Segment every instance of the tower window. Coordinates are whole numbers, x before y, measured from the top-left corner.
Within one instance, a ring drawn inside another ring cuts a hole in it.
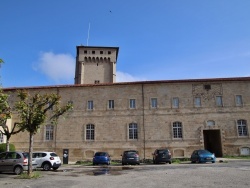
[[[87,54],[87,50],[84,50],[84,54]]]
[[[205,86],[204,84],[204,89],[206,90],[210,90],[211,89],[211,85],[206,84]]]
[[[111,54],[111,51],[108,51],[108,54]]]
[[[95,51],[92,51],[92,54],[95,54]]]
[[[100,51],[100,54],[103,54],[103,51]]]

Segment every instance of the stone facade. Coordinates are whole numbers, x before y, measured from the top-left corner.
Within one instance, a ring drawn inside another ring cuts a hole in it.
[[[91,159],[96,151],[108,151],[113,159],[120,159],[123,151],[129,149],[134,149],[138,150],[142,159],[152,158],[152,153],[156,148],[165,147],[170,149],[173,157],[189,157],[194,149],[206,148],[218,156],[229,155],[250,155],[250,138],[249,134],[250,110],[250,77],[234,78],[204,79],[161,81],[132,82],[128,83],[115,83],[116,75],[116,64],[119,47],[93,47],[77,46],[75,85],[44,87],[14,88],[5,88],[4,92],[10,93],[9,101],[12,107],[16,100],[16,90],[25,89],[31,93],[58,93],[62,98],[62,104],[73,102],[74,109],[66,114],[64,118],[60,118],[58,125],[54,126],[47,124],[43,125],[35,136],[34,141],[34,151],[42,150],[55,151],[62,157],[63,149],[69,149],[69,161]],[[11,137],[11,141],[18,150],[28,150],[29,135],[25,131]],[[11,124],[19,120],[14,113]]]
[[[74,109],[68,113],[65,117],[60,119],[58,124],[53,130],[53,140],[46,140],[46,125],[42,126],[39,132],[35,135],[34,142],[34,150],[51,150],[55,151],[62,156],[63,149],[69,149],[69,160],[73,161],[85,159],[91,159],[95,151],[105,151],[109,152],[113,159],[120,159],[123,150],[130,149],[134,149],[138,150],[142,158],[151,158],[154,150],[160,147],[167,147],[171,150],[173,157],[190,157],[192,150],[200,148],[206,148],[213,152],[218,156],[247,154],[250,147],[249,125],[250,119],[250,77],[243,78],[233,78],[163,81],[156,81],[84,85],[74,85],[50,87],[18,88],[19,89],[27,89],[31,93],[43,92],[48,93],[55,92],[62,96],[62,103],[65,104],[69,101],[73,101]],[[11,142],[20,150],[28,150],[28,134],[24,132],[11,137]],[[10,93],[10,102],[13,106],[15,99],[16,88],[5,88],[4,91]],[[92,136],[88,133],[88,125],[93,125]],[[92,104],[93,109],[88,109],[89,100]],[[14,116],[11,123],[17,121],[16,117]],[[113,100],[113,106],[108,103]]]

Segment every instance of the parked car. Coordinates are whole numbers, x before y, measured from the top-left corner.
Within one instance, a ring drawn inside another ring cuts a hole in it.
[[[38,169],[39,168],[43,168],[46,171],[50,170],[52,168],[53,170],[57,170],[61,165],[61,161],[59,156],[54,152],[40,151],[42,152],[33,152],[33,158],[37,164]]]
[[[131,164],[136,164],[140,165],[140,159],[138,151],[134,150],[127,150],[129,151],[124,151],[122,155],[122,165]]]
[[[96,152],[93,158],[93,165],[104,164],[110,165],[111,160],[110,155],[106,152]]]
[[[153,163],[156,164],[161,163],[165,162],[163,163],[167,163],[171,164],[172,163],[171,154],[170,150],[166,148],[159,148],[161,149],[156,149],[152,155],[153,155]]]
[[[13,152],[4,152],[0,153],[0,172],[13,172],[18,175],[22,173],[23,171],[27,171],[28,169],[28,165],[29,153],[27,152],[22,152],[17,151]],[[37,165],[33,160],[32,162],[32,168],[33,170],[36,169]]]
[[[193,151],[193,152],[191,156],[191,162],[193,163],[197,162],[201,163],[210,162],[215,163],[216,159],[215,155],[207,150],[197,150]]]

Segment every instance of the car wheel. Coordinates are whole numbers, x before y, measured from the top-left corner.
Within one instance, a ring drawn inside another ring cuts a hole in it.
[[[17,176],[18,175],[22,173],[23,172],[23,168],[21,166],[17,166],[16,168],[15,166],[14,172]]]
[[[122,163],[123,167],[125,164],[126,163]]]
[[[170,164],[173,162],[169,161],[169,165]]]
[[[191,163],[195,163],[195,161],[191,161]]]
[[[53,170],[56,170],[60,167],[53,167]]]
[[[140,161],[139,163],[136,164],[140,165]]]
[[[49,163],[46,163],[43,165],[43,169],[46,171],[50,170],[51,166]]]
[[[212,163],[215,163],[215,161],[212,161]]]

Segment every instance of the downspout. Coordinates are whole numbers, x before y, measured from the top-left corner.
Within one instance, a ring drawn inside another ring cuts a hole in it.
[[[141,89],[142,95],[142,120],[143,134],[143,146],[144,160],[145,162],[145,154],[146,150],[145,152],[146,148],[144,147],[146,147],[145,132],[145,124],[144,117],[145,119],[145,114],[144,109],[145,111],[144,102],[144,84],[142,84],[142,91]]]
[[[55,134],[55,146],[54,151],[57,152],[56,150],[57,148],[57,132],[58,122],[56,123]],[[57,88],[57,95],[59,95],[59,88]]]

